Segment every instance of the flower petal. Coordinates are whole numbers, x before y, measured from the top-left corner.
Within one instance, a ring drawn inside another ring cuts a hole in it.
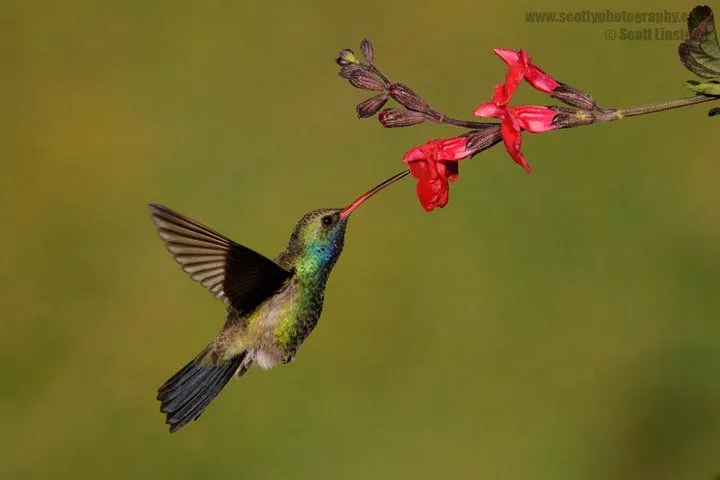
[[[506,74],[503,95],[497,99],[493,98],[493,101],[499,105],[507,105],[513,96],[516,89],[522,82],[525,76],[526,68],[519,64],[509,68]]]
[[[449,198],[449,185],[444,181],[441,191],[436,200],[436,207],[442,208],[446,206],[448,202]]]
[[[473,152],[467,149],[467,137],[462,136],[445,139],[437,139],[431,140],[422,145],[409,149],[404,158],[404,162],[408,164],[411,174],[419,180],[416,185],[416,192],[419,200],[425,210],[429,212],[438,207],[442,207],[447,203],[449,196],[449,181],[455,181],[459,175],[458,160],[468,157]]]
[[[403,162],[408,163],[419,160],[425,159],[425,154],[421,147],[415,147],[410,148],[403,158]]]
[[[505,81],[504,90],[497,100],[494,97],[492,101],[500,105],[504,105],[508,103],[516,89],[523,79],[527,80],[532,86],[538,90],[548,94],[552,93],[560,84],[542,69],[532,64],[530,57],[523,48],[518,51],[507,49],[495,49],[494,52],[509,66]]]
[[[437,156],[437,160],[459,160],[467,157],[471,153],[466,147],[467,141],[467,137],[456,137],[443,141],[440,145],[440,149]]]
[[[421,179],[416,185],[416,192],[419,200],[424,209],[428,212],[432,211],[436,207],[435,198],[436,200],[436,195],[433,189],[433,182],[426,179]]]
[[[418,179],[428,178],[431,175],[430,170],[430,166],[428,165],[428,161],[422,160],[413,161],[408,163],[408,166],[412,176]]]
[[[525,78],[535,89],[548,94],[552,93],[560,84],[544,71],[538,67],[531,65],[525,73]]]
[[[519,52],[514,50],[497,48],[498,49],[494,49],[494,53],[500,57],[507,65],[511,67],[516,64],[520,63],[520,56]]]
[[[504,84],[496,84],[494,88],[492,97],[491,98],[491,102],[497,105],[504,105],[509,101],[509,97],[506,91],[506,88]]]
[[[456,181],[459,176],[459,163],[452,161],[442,161],[438,163],[438,171],[442,177],[446,178],[450,182]]]
[[[532,169],[525,159],[521,151],[522,137],[520,132],[513,123],[510,117],[503,122],[501,129],[504,144],[508,152],[513,160],[520,165],[529,173],[533,170]]]
[[[486,117],[493,118],[503,118],[505,114],[504,110],[495,103],[483,103],[476,108],[473,113],[475,117],[476,116]]]
[[[527,53],[524,49],[520,49],[518,52],[519,57],[519,61],[525,68],[529,68],[531,65],[531,59]]]
[[[521,128],[533,133],[539,133],[555,129],[558,127],[552,123],[557,112],[547,107],[531,105],[517,107],[508,107],[508,113],[517,120],[517,125]]]

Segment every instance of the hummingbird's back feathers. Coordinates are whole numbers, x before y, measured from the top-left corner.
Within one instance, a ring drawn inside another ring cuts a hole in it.
[[[205,287],[217,298],[227,303],[240,312],[251,312],[261,303],[279,289],[292,273],[271,260],[252,250],[236,243],[219,233],[163,205],[150,204],[151,215],[168,250],[175,260],[190,277]]]
[[[243,352],[222,364],[216,365],[206,365],[202,361],[211,348],[206,348],[203,352],[174,375],[159,388],[157,398],[161,403],[161,412],[166,413],[166,422],[170,427],[170,433],[175,432],[190,422],[198,418],[205,409],[236,373],[240,376],[245,373],[251,364],[246,358],[247,353]]]

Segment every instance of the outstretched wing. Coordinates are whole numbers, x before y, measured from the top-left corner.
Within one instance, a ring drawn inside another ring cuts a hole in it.
[[[232,306],[240,312],[251,312],[263,301],[277,291],[292,274],[273,261],[254,251],[241,245],[189,218],[159,204],[150,204],[151,216],[167,248],[175,260],[190,277],[205,287],[217,298]]]

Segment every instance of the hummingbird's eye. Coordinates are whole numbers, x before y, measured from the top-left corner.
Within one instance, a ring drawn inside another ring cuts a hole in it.
[[[332,224],[334,220],[332,216],[328,215],[321,218],[323,219],[321,220],[324,225],[328,226]]]

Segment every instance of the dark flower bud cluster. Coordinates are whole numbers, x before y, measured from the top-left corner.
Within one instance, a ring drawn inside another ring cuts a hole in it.
[[[432,108],[424,98],[409,86],[399,82],[391,82],[388,77],[374,64],[375,58],[375,50],[372,44],[367,38],[360,43],[360,48],[364,61],[358,58],[351,49],[342,49],[335,61],[340,67],[338,74],[341,78],[345,78],[353,87],[363,90],[372,90],[382,92],[358,104],[356,110],[358,118],[368,118],[378,114],[378,120],[385,128],[393,128],[406,127],[428,122],[447,124],[470,129],[477,129],[489,125],[498,125],[490,122],[482,122],[466,121],[453,118]],[[396,102],[400,108],[383,108],[390,99]]]
[[[407,86],[401,83],[393,83],[374,65],[375,53],[373,45],[367,38],[360,43],[360,48],[364,61],[358,59],[351,49],[342,49],[335,61],[340,67],[338,75],[343,78],[347,79],[352,86],[359,89],[380,91],[384,92],[357,104],[356,109],[359,118],[368,118],[380,112],[379,120],[383,126],[390,128],[403,127],[414,125],[428,121],[438,122],[434,117],[443,116],[431,110],[429,104],[417,93]],[[389,108],[381,111],[389,99],[393,100],[405,109]]]

